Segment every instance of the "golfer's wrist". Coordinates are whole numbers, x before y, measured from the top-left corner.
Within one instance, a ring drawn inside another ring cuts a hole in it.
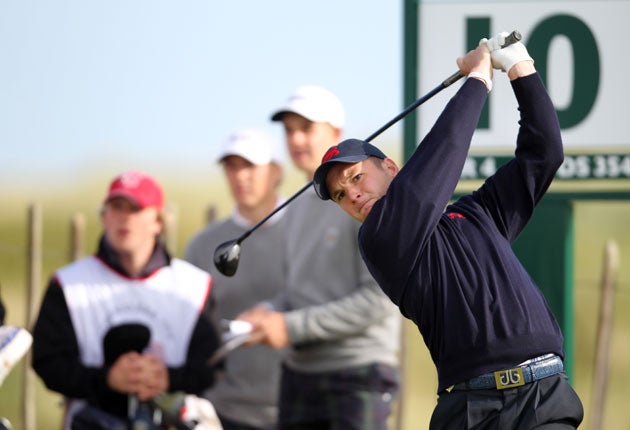
[[[485,84],[488,94],[492,89],[492,81],[491,77],[487,74],[481,72],[473,71],[468,74],[468,78],[473,78],[481,81]]]
[[[524,60],[526,61],[521,61],[515,64],[509,69],[508,74],[508,78],[511,80],[518,79],[516,78],[527,76],[536,72],[533,61]]]

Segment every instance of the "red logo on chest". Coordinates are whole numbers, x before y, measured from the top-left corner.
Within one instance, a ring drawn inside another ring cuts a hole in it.
[[[461,214],[453,212],[445,214],[450,218],[453,219],[466,219],[466,217]]]

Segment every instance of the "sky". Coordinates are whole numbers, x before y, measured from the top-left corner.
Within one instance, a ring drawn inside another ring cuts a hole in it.
[[[242,128],[260,128],[279,140],[283,137],[280,125],[269,120],[271,112],[280,107],[296,87],[305,84],[323,85],[338,95],[346,108],[347,122],[344,137],[366,137],[402,110],[402,0],[319,0],[315,2],[280,0],[255,1],[165,0],[4,0],[0,1],[0,187],[13,183],[50,184],[84,175],[103,166],[120,171],[130,168],[174,173],[216,166],[213,158],[222,140],[232,131]],[[382,136],[384,141],[400,139],[401,128],[395,126]]]

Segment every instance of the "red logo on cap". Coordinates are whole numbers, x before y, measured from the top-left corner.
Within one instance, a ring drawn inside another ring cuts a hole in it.
[[[333,146],[326,152],[322,159],[322,163],[323,163],[340,154],[340,152],[337,146]]]
[[[109,191],[106,197],[105,203],[115,197],[123,197],[132,201],[141,208],[145,208],[153,205],[159,209],[163,209],[163,192],[159,183],[153,178],[140,171],[128,171],[115,178],[110,185]]]

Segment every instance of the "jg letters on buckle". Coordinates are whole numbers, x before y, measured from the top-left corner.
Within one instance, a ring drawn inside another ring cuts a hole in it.
[[[525,385],[525,380],[523,372],[523,369],[519,367],[520,368],[515,368],[504,370],[494,372],[495,383],[498,390],[510,388]]]

